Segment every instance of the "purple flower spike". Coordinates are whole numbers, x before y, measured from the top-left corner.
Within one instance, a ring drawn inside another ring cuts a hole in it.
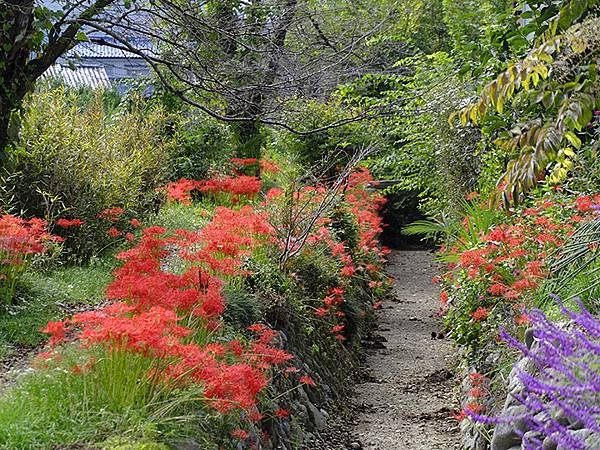
[[[600,433],[600,322],[578,301],[580,312],[575,312],[567,309],[558,297],[554,297],[566,318],[570,320],[569,326],[562,328],[548,320],[542,311],[535,310],[528,314],[536,341],[531,350],[522,343],[501,329],[501,338],[535,363],[536,372],[532,374],[522,371],[515,372],[523,387],[522,391],[514,395],[515,399],[526,407],[527,415],[490,417],[467,412],[473,421],[486,424],[506,424],[527,423],[530,432],[523,441],[523,448],[539,449],[544,439],[548,438],[559,446],[575,450],[588,448],[585,438],[575,430],[583,427],[593,433]],[[519,431],[519,435],[523,436],[525,432]]]

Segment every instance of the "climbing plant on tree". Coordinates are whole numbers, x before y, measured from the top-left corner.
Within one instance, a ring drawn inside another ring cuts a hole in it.
[[[564,181],[577,162],[577,152],[591,139],[585,128],[593,118],[593,112],[599,101],[600,87],[596,73],[596,67],[600,57],[600,24],[598,2],[594,0],[571,0],[562,2],[550,17],[544,8],[530,8],[524,14],[528,21],[535,21],[538,34],[528,55],[509,66],[482,89],[479,99],[451,116],[451,120],[458,117],[462,125],[479,126],[493,140],[493,144],[510,156],[510,160],[498,183],[501,190],[495,200],[502,201],[507,207],[512,203],[516,203],[541,180],[556,183]]]

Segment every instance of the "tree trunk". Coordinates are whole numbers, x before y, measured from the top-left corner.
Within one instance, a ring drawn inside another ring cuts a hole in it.
[[[6,154],[5,149],[8,143],[8,135],[10,120],[11,113],[10,109],[4,107],[4,102],[0,99],[0,167],[2,167],[6,160]]]

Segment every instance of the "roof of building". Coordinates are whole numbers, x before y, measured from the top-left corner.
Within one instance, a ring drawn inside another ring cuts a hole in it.
[[[111,45],[122,45],[113,38],[105,36],[93,38],[89,41],[79,43],[65,54],[66,59],[77,58],[97,58],[130,59],[143,59],[137,54],[122,50]],[[126,42],[136,49],[149,54],[153,54],[153,48],[152,44],[148,39],[142,38],[131,38]]]
[[[47,69],[43,76],[45,78],[53,78],[62,80],[66,85],[74,88],[89,87],[94,89],[97,88],[109,88],[111,85],[106,71],[104,67],[81,66],[72,68],[58,64],[54,64]]]

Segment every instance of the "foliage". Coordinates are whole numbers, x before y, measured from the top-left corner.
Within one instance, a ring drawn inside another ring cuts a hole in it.
[[[443,214],[458,215],[453,210],[461,199],[476,186],[479,167],[479,157],[476,153],[479,134],[476,130],[452,129],[447,122],[448,115],[469,93],[461,84],[456,73],[455,62],[446,52],[427,55],[419,55],[399,61],[395,64],[406,72],[403,76],[395,77],[381,90],[370,93],[360,99],[378,105],[390,103],[397,105],[400,113],[382,120],[374,126],[381,133],[382,149],[369,160],[369,167],[378,179],[391,181],[385,192],[413,196],[417,193],[421,204],[421,209],[426,215],[438,217]],[[355,84],[345,90],[350,101],[355,101],[353,96],[360,93]]]
[[[16,211],[21,211],[30,216],[44,217],[49,223],[61,219],[80,219],[79,225],[55,229],[63,236],[69,238],[65,244],[66,256],[74,259],[88,258],[115,241],[106,233],[113,225],[112,221],[98,215],[107,208],[120,207],[130,219],[151,210],[155,199],[154,191],[166,174],[168,148],[161,134],[165,118],[160,109],[144,110],[141,103],[129,110],[105,111],[101,94],[96,95],[87,105],[79,106],[76,94],[59,89],[32,94],[22,118],[23,124],[19,141],[10,154],[11,176],[6,180],[12,184],[3,191],[11,197],[3,199]]]
[[[537,28],[540,37],[526,57],[510,65],[482,90],[479,100],[462,109],[458,115],[462,124],[480,125],[485,133],[493,137],[494,144],[510,155],[517,154],[508,164],[505,172],[497,183],[503,191],[502,200],[506,206],[513,202],[519,202],[524,194],[536,186],[538,180],[546,178],[549,182],[556,183],[564,181],[575,165],[576,153],[586,146],[589,139],[586,128],[592,119],[598,96],[595,63],[598,56],[600,22],[594,15],[596,2],[572,0],[564,2],[552,17],[546,17],[547,12],[540,13],[547,28]],[[548,168],[550,172],[547,176],[544,171]]]
[[[219,168],[226,164],[233,155],[233,151],[235,147],[235,137],[231,129],[227,124],[221,123],[208,116],[186,112],[186,108],[181,107],[176,112],[180,114],[185,114],[183,119],[176,120],[171,127],[175,128],[173,135],[174,142],[171,157],[169,178],[175,180],[183,178],[190,179],[202,179],[207,177],[214,168]]]
[[[448,270],[442,277],[445,289],[443,295],[443,309],[446,314],[446,323],[455,342],[466,347],[474,359],[482,354],[482,348],[494,341],[498,323],[513,327],[528,322],[525,309],[532,306],[540,283],[550,275],[550,255],[563,244],[578,223],[592,220],[594,215],[592,206],[600,201],[598,197],[582,196],[575,200],[559,197],[538,199],[533,206],[521,209],[515,214],[505,214],[495,219],[495,225],[486,232],[480,232],[476,241],[462,243],[458,240],[451,248],[442,250],[443,259],[448,261]],[[470,223],[468,216],[462,225],[469,229]]]
[[[324,173],[330,175],[335,174],[336,166],[343,166],[358,149],[370,146],[377,141],[377,131],[373,132],[367,123],[357,121],[305,135],[300,135],[292,133],[284,133],[276,135],[276,139],[272,146],[283,154],[288,154],[295,162],[320,174]],[[341,111],[348,110],[347,106],[337,100],[326,103],[315,101],[298,101],[295,107],[299,112],[294,115],[295,124],[301,131],[305,131],[325,127],[340,116]]]
[[[598,246],[600,245],[600,221],[596,219],[581,225],[554,254],[550,255],[550,271],[551,275],[541,287],[538,294],[538,304],[543,307],[547,307],[550,294],[558,295],[566,303],[576,298],[580,299],[592,313],[600,312],[600,270]]]

